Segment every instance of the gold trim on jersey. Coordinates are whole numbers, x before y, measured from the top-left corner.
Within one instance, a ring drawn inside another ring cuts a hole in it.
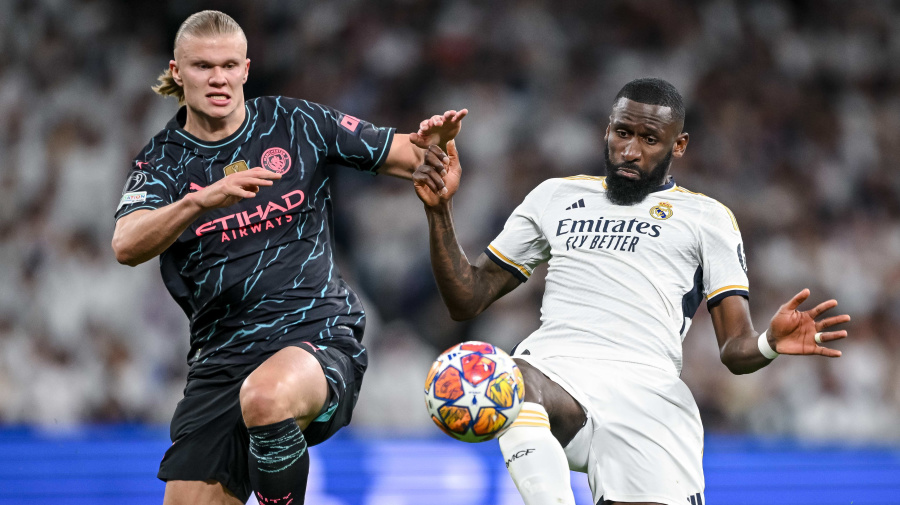
[[[704,194],[690,191],[680,187],[676,186],[671,190],[705,197],[709,198],[723,207],[724,207],[730,218],[734,227],[735,231],[740,231],[735,217],[731,210],[728,207],[717,200],[708,196]]]
[[[706,296],[708,300],[719,294],[726,291],[733,290],[742,290],[749,291],[749,288],[747,286],[735,285],[729,285],[731,286],[726,286],[715,291]]]
[[[605,180],[606,176],[599,176],[579,175],[571,176],[562,178],[565,180]]]
[[[500,252],[492,245],[488,245],[488,249],[496,255],[500,259],[511,266],[515,267],[517,269],[524,275],[530,279],[530,274],[524,266],[517,263],[513,261],[504,255]]]

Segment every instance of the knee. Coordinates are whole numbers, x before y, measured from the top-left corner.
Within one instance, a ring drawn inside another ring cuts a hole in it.
[[[293,416],[287,399],[284,394],[280,394],[278,386],[255,381],[249,376],[242,386],[240,392],[240,405],[245,425],[249,427],[266,425],[276,423]]]
[[[524,379],[525,387],[525,394],[524,401],[534,403],[543,404],[543,400],[542,387],[545,376],[526,361],[518,359],[515,359]]]

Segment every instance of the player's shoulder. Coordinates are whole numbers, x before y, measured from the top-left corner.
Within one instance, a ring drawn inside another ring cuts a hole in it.
[[[170,122],[167,126],[154,135],[140,151],[132,158],[133,168],[145,169],[150,168],[160,168],[169,165],[173,156],[181,155],[182,149],[177,152],[170,147],[182,145],[177,137],[175,129]]]
[[[604,177],[600,177],[581,175],[575,176],[551,178],[545,180],[536,186],[531,192],[532,196],[540,196],[546,198],[552,198],[561,194],[567,194],[573,192],[583,192],[602,188]]]
[[[731,222],[736,230],[738,229],[736,218],[730,209],[724,204],[718,200],[703,193],[695,192],[681,186],[676,185],[668,191],[671,199],[681,201],[705,215],[727,219]]]
[[[544,190],[561,191],[577,191],[592,190],[596,191],[605,189],[605,176],[576,175],[572,176],[562,177],[547,179],[537,187]]]

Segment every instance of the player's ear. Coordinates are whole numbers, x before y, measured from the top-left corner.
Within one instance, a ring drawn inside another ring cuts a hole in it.
[[[683,156],[689,141],[689,135],[687,132],[683,132],[677,136],[673,150],[673,157],[679,158]]]
[[[609,134],[610,130],[610,124],[608,124],[605,130],[604,137],[604,141],[608,141]]]
[[[170,60],[169,65],[170,72],[176,84],[183,87],[183,82],[175,60]]]
[[[245,72],[242,81],[242,83],[246,83],[248,79],[249,73],[250,61],[252,61],[248,58],[246,59],[245,68]]]

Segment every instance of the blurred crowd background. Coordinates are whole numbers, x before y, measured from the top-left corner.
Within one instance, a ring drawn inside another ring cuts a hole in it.
[[[244,26],[252,63],[246,97],[282,94],[320,102],[401,132],[415,131],[420,120],[453,107],[471,110],[458,142],[465,174],[453,210],[463,246],[473,259],[499,231],[511,211],[534,186],[549,177],[602,173],[603,135],[613,97],[625,81],[644,76],[663,77],[679,87],[688,102],[689,151],[672,168],[678,184],[726,203],[738,218],[748,256],[754,324],[762,330],[778,306],[806,286],[813,291],[807,306],[834,297],[853,319],[842,359],[782,357],[757,374],[733,377],[721,363],[708,315],[702,307],[684,344],[684,379],[696,396],[707,431],[786,435],[825,440],[900,441],[900,183],[900,5],[890,0],[697,1],[463,0],[224,1],[0,0],[0,422],[64,428],[86,422],[168,422],[184,386],[188,345],[187,319],[163,288],[156,259],[133,269],[117,264],[110,249],[114,213],[132,157],[176,111],[176,101],[155,96],[149,88],[170,60],[175,30],[190,13],[207,8],[223,9]],[[433,430],[422,401],[422,383],[431,360],[453,342],[485,339],[509,350],[538,326],[544,269],[472,322],[451,322],[434,286],[429,265],[424,214],[409,182],[337,169],[334,190],[338,265],[366,304],[371,361],[353,426],[399,433]]]

